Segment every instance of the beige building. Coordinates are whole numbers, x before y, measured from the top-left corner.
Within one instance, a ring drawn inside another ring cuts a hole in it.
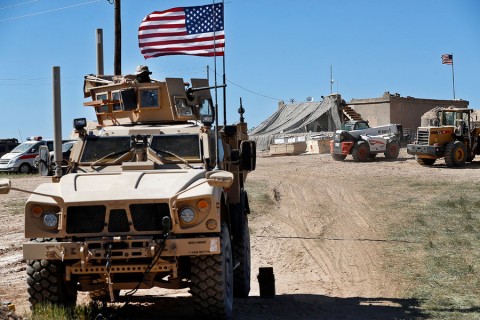
[[[417,128],[421,125],[421,117],[427,112],[436,107],[445,107],[452,106],[466,108],[470,103],[465,100],[445,100],[421,99],[408,96],[403,98],[398,94],[392,94],[385,92],[383,96],[378,98],[356,99],[352,99],[347,105],[359,113],[364,120],[368,120],[371,127],[393,123],[402,124],[405,133],[412,132],[416,132]]]

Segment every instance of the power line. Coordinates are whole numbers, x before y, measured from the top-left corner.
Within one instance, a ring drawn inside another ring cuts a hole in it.
[[[267,98],[274,100],[280,101],[284,101],[286,99],[282,99],[269,96],[256,92],[241,86],[227,79],[226,81],[240,88],[253,94]]]
[[[264,97],[270,99],[278,101],[285,101],[285,99],[277,98],[273,97],[263,94],[256,92],[252,90],[246,88],[231,81],[227,79],[226,80],[226,81],[246,91],[256,95]],[[218,73],[217,71],[217,75],[220,76],[222,76]]]
[[[17,4],[4,7],[0,7],[0,10],[7,9],[23,5],[28,4],[39,1],[37,0],[33,0],[31,1],[30,1],[22,3]]]
[[[70,8],[76,7],[80,6],[97,2],[102,1],[100,0],[92,0],[94,1],[90,1],[73,5],[44,11],[16,17],[4,19],[0,20],[0,22],[10,21],[13,20],[29,17],[52,12]]]

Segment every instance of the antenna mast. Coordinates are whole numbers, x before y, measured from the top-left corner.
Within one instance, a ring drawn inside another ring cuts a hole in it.
[[[330,94],[333,94],[333,85],[334,81],[333,76],[333,69],[331,64],[330,69]]]

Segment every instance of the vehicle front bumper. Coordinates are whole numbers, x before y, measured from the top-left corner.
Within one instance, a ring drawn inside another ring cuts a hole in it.
[[[350,154],[352,148],[354,144],[354,142],[346,141],[348,142],[341,142],[333,140],[331,140],[330,143],[330,150],[331,154],[346,155]]]
[[[436,157],[442,157],[444,154],[444,150],[442,146],[421,145],[415,144],[408,144],[407,147],[407,153],[411,155]]]
[[[111,244],[111,259],[115,260],[145,258],[149,258],[153,257],[162,245],[159,242],[151,240],[122,240],[118,241],[114,240],[100,240],[96,241],[76,242],[28,242],[23,245],[23,256],[25,260],[81,260],[87,262],[92,259],[103,259],[107,253],[107,247]],[[207,255],[220,254],[220,237],[203,237],[201,238],[167,239],[161,254],[162,257]]]
[[[13,164],[0,164],[0,172],[11,172],[18,171],[18,167],[17,167]]]

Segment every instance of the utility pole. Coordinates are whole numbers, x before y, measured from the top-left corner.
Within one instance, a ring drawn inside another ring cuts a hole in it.
[[[115,48],[114,55],[114,75],[120,75],[122,74],[121,67],[121,1],[119,0],[114,0],[114,9],[115,31],[115,45],[114,50]]]

